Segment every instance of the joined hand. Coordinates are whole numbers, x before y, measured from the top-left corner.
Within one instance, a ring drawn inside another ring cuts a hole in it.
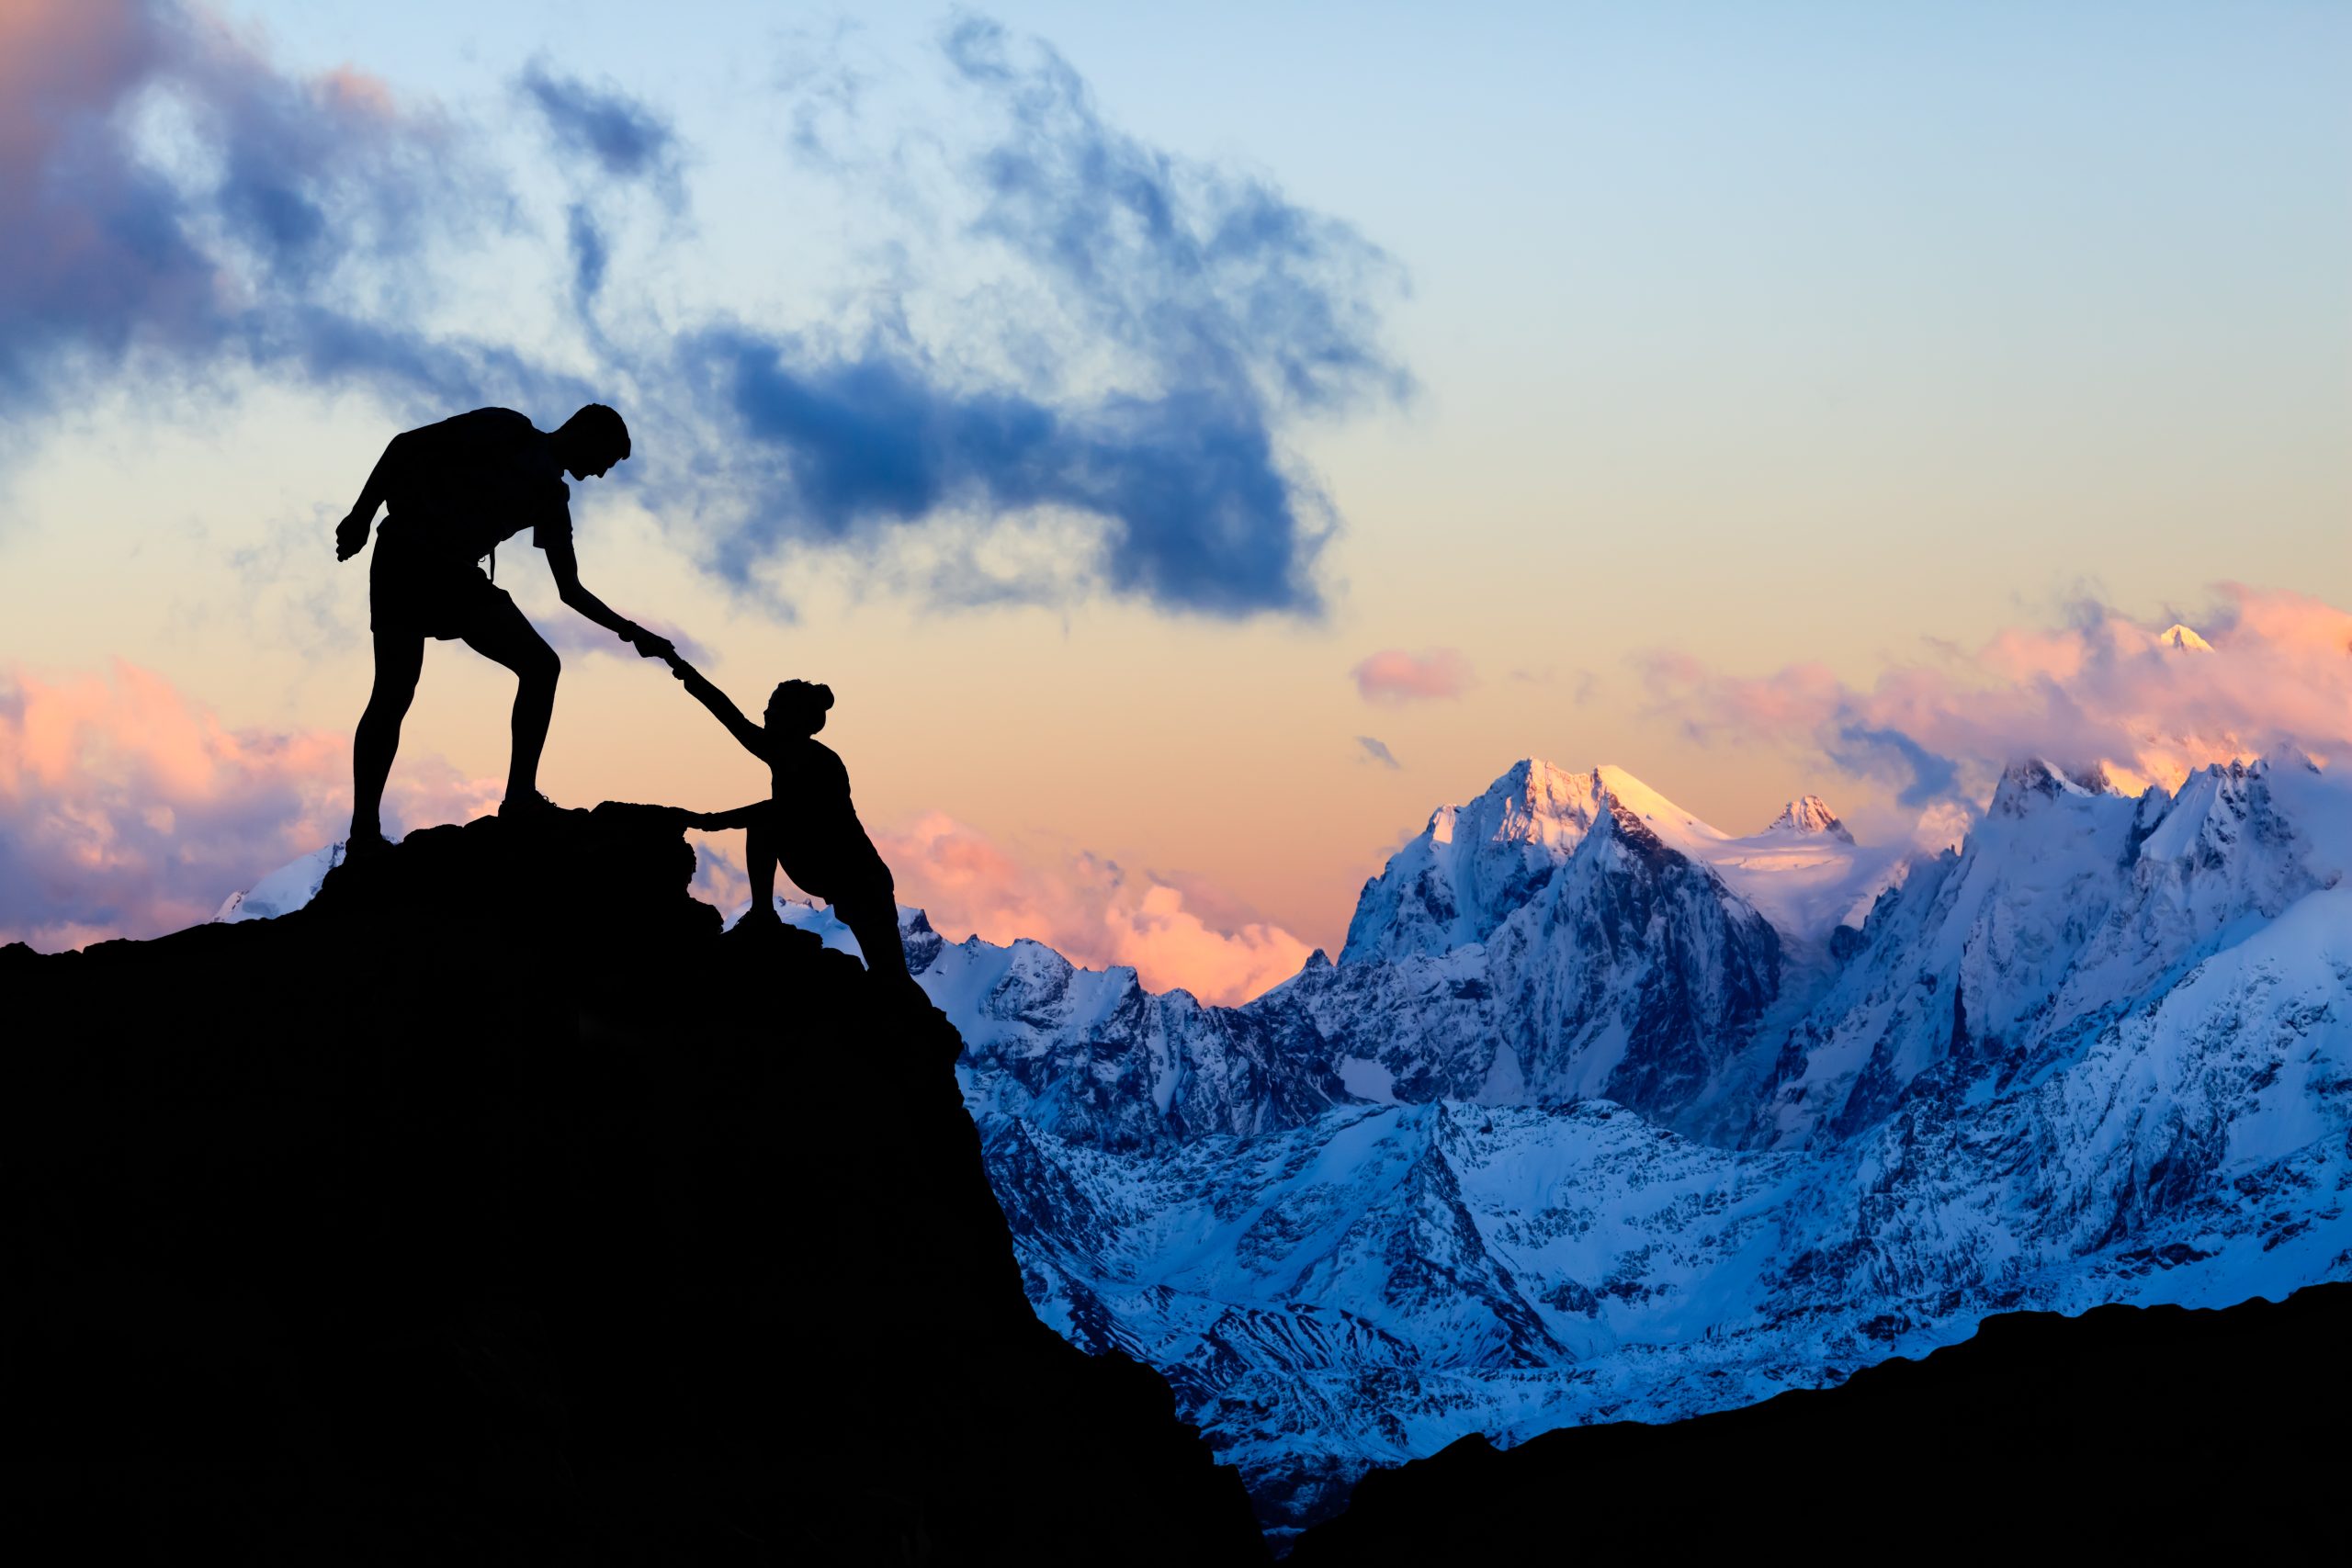
[[[633,623],[619,634],[623,640],[629,643],[642,658],[667,658],[675,652],[672,640]]]

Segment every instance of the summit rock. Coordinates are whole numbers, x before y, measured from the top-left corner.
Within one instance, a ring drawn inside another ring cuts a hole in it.
[[[0,1123],[20,1202],[0,1218],[11,1354],[0,1382],[0,1445],[14,1473],[41,1478],[10,1519],[13,1544],[56,1536],[86,1560],[211,1557],[254,1562],[1250,1562],[1265,1555],[1239,1481],[1176,1416],[1169,1384],[1121,1351],[1087,1355],[1036,1317],[952,1067],[962,1043],[948,1021],[808,936],[778,928],[721,937],[718,912],[694,899],[681,813],[614,805],[429,829],[330,872],[303,908],[51,956],[0,948],[13,1034],[0,1060]]]

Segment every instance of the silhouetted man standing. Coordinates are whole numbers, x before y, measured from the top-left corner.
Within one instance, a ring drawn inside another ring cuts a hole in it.
[[[539,432],[523,414],[496,407],[478,410],[394,436],[336,533],[337,559],[347,560],[360,551],[379,504],[390,503],[369,570],[375,682],[354,739],[355,803],[349,853],[381,845],[380,801],[422,668],[424,639],[457,639],[515,672],[520,683],[512,716],[512,761],[501,816],[551,807],[535,784],[560,671],[560,658],[479,564],[502,541],[529,527],[533,545],[546,552],[563,602],[650,658],[673,652],[670,641],[617,615],[580,583],[564,472],[581,479],[602,476],[631,452],[627,426],[615,410],[590,403],[552,434]]]

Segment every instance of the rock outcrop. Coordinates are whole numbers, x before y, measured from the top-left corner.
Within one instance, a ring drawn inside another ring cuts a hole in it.
[[[21,1502],[11,1523],[119,1561],[503,1562],[1248,1562],[1264,1557],[1240,1483],[1176,1417],[1167,1384],[1136,1361],[1081,1353],[1035,1318],[951,1069],[961,1043],[945,1020],[797,932],[719,933],[717,913],[686,896],[693,861],[672,812],[614,806],[427,830],[330,874],[314,902],[289,916],[50,956],[0,949],[9,1032],[0,1056],[0,1156],[7,1163],[0,1452]]]

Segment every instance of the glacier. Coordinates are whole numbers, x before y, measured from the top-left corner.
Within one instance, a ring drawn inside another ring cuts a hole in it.
[[[1839,1381],[1859,1366],[1959,1341],[1988,1313],[2122,1303],[2221,1305],[2352,1274],[2352,789],[2296,752],[2204,768],[2175,788],[2126,793],[2106,773],[2018,762],[1961,844],[1935,854],[1858,844],[1824,801],[1804,796],[1758,834],[1721,833],[1615,767],[1576,773],[1525,760],[1470,803],[1441,808],[1363,888],[1342,950],[1239,1008],[1143,988],[1132,969],[1082,970],[1039,942],[945,942],[918,910],[901,911],[911,966],[966,1041],[956,1072],[1038,1315],[1085,1348],[1122,1350],[1159,1368],[1278,1538],[1331,1514],[1365,1469],[1426,1455],[1474,1431],[1507,1444],[1566,1424],[1685,1416]],[[854,947],[827,910],[785,901],[785,918],[835,947]]]

